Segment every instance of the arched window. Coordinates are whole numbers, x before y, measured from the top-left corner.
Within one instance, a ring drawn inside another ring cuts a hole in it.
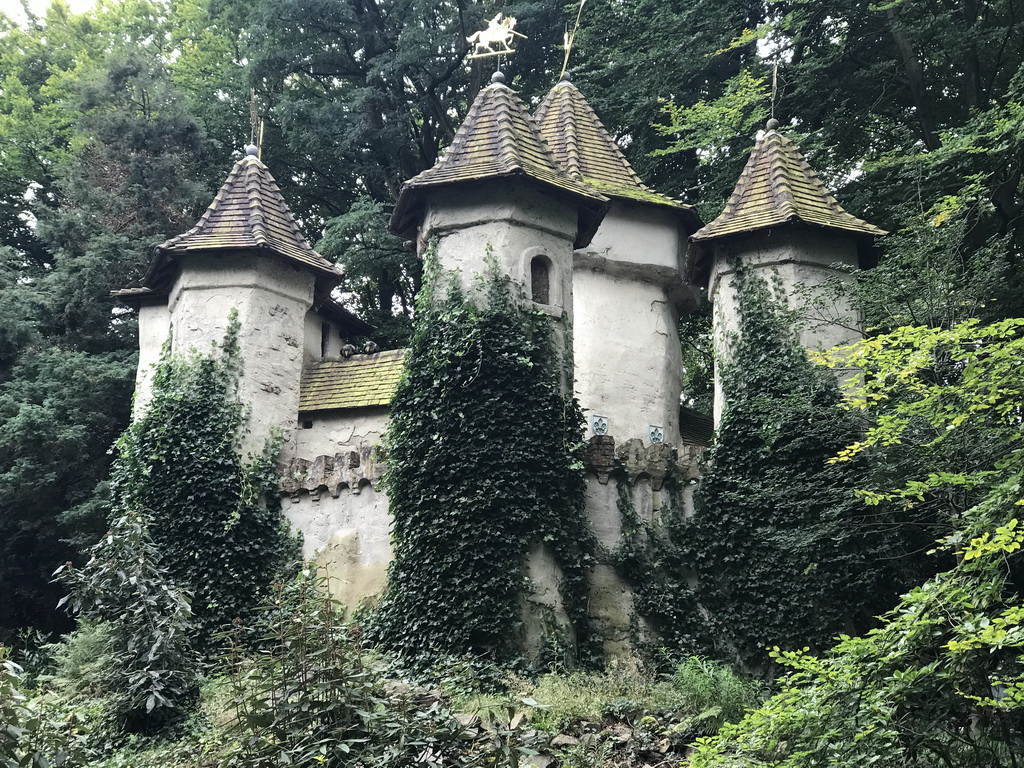
[[[534,257],[531,261],[530,269],[531,273],[531,297],[534,302],[547,305],[550,304],[550,263],[546,256],[540,255]]]

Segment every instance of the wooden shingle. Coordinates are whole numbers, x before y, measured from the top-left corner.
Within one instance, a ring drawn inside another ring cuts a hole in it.
[[[403,185],[391,222],[391,230],[401,236],[408,236],[415,230],[421,212],[424,192],[432,188],[505,178],[523,178],[574,201],[580,209],[580,229],[577,239],[577,247],[588,243],[607,209],[608,201],[601,193],[564,173],[541,138],[537,127],[519,97],[498,78],[479,93],[449,147],[435,165],[412,178]]]
[[[828,191],[794,143],[777,131],[777,123],[770,121],[769,128],[756,145],[723,212],[713,221],[692,236],[691,241],[699,242],[795,223],[840,230],[856,235],[879,236],[887,232],[846,212]]]
[[[609,197],[654,205],[670,209],[682,215],[688,222],[691,232],[703,224],[692,207],[648,188],[641,180],[583,95],[567,78],[563,78],[547,95],[538,107],[534,118],[539,127],[542,138],[568,176],[584,183]]]
[[[367,355],[357,355],[350,358],[328,358],[306,366],[301,383],[299,409],[300,413],[370,407],[386,407],[390,404],[402,374],[405,349],[398,349]]]

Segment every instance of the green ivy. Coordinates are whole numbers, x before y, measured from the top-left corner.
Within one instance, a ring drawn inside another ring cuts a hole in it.
[[[447,297],[436,297],[439,274],[428,263],[427,288],[422,292],[403,379],[393,400],[386,440],[388,467],[385,479],[394,520],[392,537],[394,554],[386,590],[371,633],[386,646],[418,659],[465,653],[509,660],[521,651],[520,613],[526,585],[525,566],[530,548],[543,543],[553,552],[564,577],[560,586],[564,604],[574,626],[578,650],[592,647],[586,616],[587,568],[592,561],[592,543],[584,519],[583,418],[577,403],[563,392],[563,369],[551,343],[550,318],[512,299],[510,281],[493,266],[479,284],[480,303],[466,297],[456,279],[443,276],[450,285]]]
[[[738,264],[734,285],[738,293],[739,329],[728,341],[729,355],[720,364],[725,404],[716,439],[695,497],[695,516],[688,522],[692,563],[698,574],[699,600],[709,615],[720,654],[763,669],[769,646],[826,648],[839,632],[861,631],[896,600],[888,565],[896,548],[880,510],[869,510],[856,494],[869,467],[864,460],[837,463],[829,460],[859,437],[860,425],[852,413],[840,407],[841,394],[832,372],[811,362],[797,340],[793,319],[764,280]]]
[[[240,370],[237,313],[233,309],[225,341],[206,356],[193,351],[183,356],[167,356],[158,366],[153,379],[152,396],[143,416],[128,428],[117,444],[117,456],[111,482],[115,513],[141,512],[147,516],[150,534],[172,581],[191,594],[197,646],[207,648],[220,627],[236,618],[246,618],[265,595],[282,566],[297,557],[296,541],[288,532],[280,507],[275,462],[281,436],[272,437],[262,455],[242,460],[238,442],[248,416],[245,406],[236,398],[235,387]]]

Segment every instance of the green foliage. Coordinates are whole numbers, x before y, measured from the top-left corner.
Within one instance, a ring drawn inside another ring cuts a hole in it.
[[[323,239],[317,244],[318,251],[327,258],[345,267],[346,288],[355,294],[354,311],[376,328],[374,338],[386,348],[400,348],[407,343],[412,330],[411,316],[420,282],[422,267],[414,248],[406,248],[402,241],[387,231],[387,220],[383,205],[367,197],[359,197],[347,212],[326,222]],[[396,303],[402,308],[396,313]]]
[[[948,518],[950,530],[937,549],[951,553],[954,565],[906,594],[879,627],[861,638],[843,637],[837,646],[820,659],[802,652],[775,652],[776,659],[793,670],[779,694],[740,723],[724,729],[719,739],[702,743],[693,766],[816,766],[825,763],[841,766],[1016,766],[1024,741],[1019,711],[1024,707],[1024,614],[1020,611],[1024,569],[1021,559],[1020,510],[1023,506],[1024,448],[1021,444],[1019,368],[1024,361],[1021,320],[1011,320],[985,325],[972,320],[949,329],[901,328],[845,351],[865,370],[864,382],[850,406],[868,410],[873,426],[834,460],[839,465],[861,455],[911,446],[929,456],[935,472],[923,461],[917,462],[918,473],[889,479],[903,484],[865,490],[868,501],[877,503],[890,496],[911,507],[928,503],[929,496],[954,496],[969,486],[975,501]],[[986,444],[989,462],[964,471],[958,434],[965,431]],[[831,356],[838,363],[841,350]]]
[[[565,729],[575,729],[585,723],[599,723],[608,718],[625,718],[638,723],[643,717],[658,717],[662,727],[683,741],[696,735],[714,733],[723,722],[739,720],[747,709],[758,703],[760,687],[756,683],[739,675],[726,666],[700,657],[690,656],[677,663],[667,674],[656,675],[641,666],[613,666],[602,672],[549,673],[539,678],[534,685],[519,680],[515,692],[532,698],[542,706],[534,720],[537,727],[557,733]]]
[[[148,517],[149,530],[171,580],[191,594],[198,647],[208,648],[216,631],[234,619],[247,617],[268,591],[273,580],[296,555],[296,543],[289,533],[281,512],[275,463],[280,437],[269,440],[264,454],[244,462],[239,454],[239,440],[246,421],[246,409],[234,394],[239,369],[237,340],[239,324],[234,312],[221,349],[205,356],[193,351],[183,357],[170,356],[161,362],[153,375],[151,398],[142,417],[133,423],[119,441],[117,458],[111,480],[114,509],[143,511]]]
[[[754,667],[764,665],[767,645],[828,647],[833,636],[851,628],[864,628],[895,596],[884,561],[896,551],[881,514],[871,515],[855,493],[866,471],[861,462],[831,463],[827,460],[858,437],[860,427],[851,414],[840,407],[841,396],[831,371],[811,363],[795,338],[790,317],[779,307],[763,280],[741,267],[734,278],[739,298],[740,322],[721,367],[725,404],[716,440],[695,498],[695,515],[685,528],[698,578],[699,601],[710,617],[719,652]]]
[[[59,768],[83,764],[83,746],[81,734],[76,731],[74,714],[62,711],[49,700],[30,696],[22,685],[21,668],[7,657],[7,648],[0,646],[0,765],[4,768]]]
[[[235,716],[228,726],[229,742],[219,761],[224,766],[276,767],[282,765],[346,766],[356,764],[388,766],[426,764],[431,766],[473,764],[462,756],[469,746],[459,722],[437,702],[421,708],[414,697],[386,691],[381,665],[358,646],[350,628],[342,622],[343,608],[328,596],[325,580],[318,578],[315,564],[309,564],[295,580],[279,586],[269,603],[262,652],[246,658],[237,646],[232,664],[232,703]]]
[[[467,299],[455,283],[446,300],[423,291],[403,379],[393,399],[387,436],[388,468],[385,476],[391,505],[394,555],[387,590],[373,624],[375,636],[387,646],[411,657],[471,653],[505,660],[518,653],[526,558],[532,547],[546,545],[562,569],[562,597],[581,651],[589,650],[585,603],[587,591],[585,570],[590,562],[590,541],[583,518],[582,417],[577,404],[563,393],[563,373],[551,346],[548,316],[522,308],[511,298],[509,279],[492,270],[485,278],[481,306]]]
[[[182,718],[184,707],[196,697],[198,682],[198,660],[190,643],[191,613],[187,598],[170,579],[159,552],[149,534],[146,517],[135,513],[125,513],[113,521],[107,534],[91,549],[89,562],[81,569],[74,569],[70,563],[58,569],[57,576],[72,591],[67,600],[73,613],[89,620],[109,623],[110,627],[108,641],[109,659],[102,652],[103,686],[114,698],[112,715],[117,726],[131,732],[155,732],[166,728]]]

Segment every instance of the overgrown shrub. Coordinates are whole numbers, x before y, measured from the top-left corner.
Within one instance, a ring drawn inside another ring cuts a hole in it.
[[[107,623],[110,631],[88,636],[99,655],[89,676],[83,674],[81,654],[65,655],[65,670],[76,677],[67,680],[68,687],[93,686],[111,696],[115,724],[129,732],[157,732],[183,719],[184,709],[198,693],[198,658],[190,645],[191,613],[187,598],[170,579],[148,531],[145,516],[128,513],[114,520],[108,533],[90,551],[90,561],[80,570],[68,564],[58,569],[57,576],[71,589],[67,598],[73,613],[90,621]],[[92,691],[73,691],[91,696]]]
[[[119,440],[111,484],[114,509],[120,513],[139,511],[147,515],[149,532],[172,582],[191,593],[195,646],[208,651],[213,635],[236,617],[248,618],[282,567],[297,556],[296,542],[289,534],[280,508],[275,461],[281,438],[271,439],[264,454],[244,461],[239,454],[239,440],[246,421],[246,408],[234,394],[240,369],[237,340],[240,325],[233,309],[224,343],[204,355],[194,350],[182,356],[167,355],[156,368],[152,383],[152,396],[142,417],[130,426]]]
[[[75,714],[48,697],[30,696],[22,687],[22,669],[8,658],[8,649],[0,645],[0,765],[4,768],[57,768],[84,764],[83,736],[77,726]]]
[[[518,694],[531,697],[541,706],[535,719],[535,725],[548,731],[575,730],[588,723],[592,725],[617,720],[635,723],[652,716],[657,719],[660,731],[687,740],[697,735],[715,732],[722,723],[742,717],[744,711],[759,702],[761,688],[758,683],[736,673],[726,665],[699,657],[687,657],[675,665],[670,673],[658,675],[639,665],[616,665],[602,672],[551,673],[540,677],[535,684],[520,680],[512,687]]]
[[[342,607],[330,598],[312,564],[291,583],[279,587],[269,607],[261,653],[248,656],[238,647],[232,660],[233,718],[226,726],[232,742],[221,757],[222,765],[257,768],[299,765],[347,766],[356,764],[384,766],[469,764],[465,757],[470,751],[460,723],[436,700],[423,702],[412,688],[386,688],[381,663],[358,646],[342,618]]]

